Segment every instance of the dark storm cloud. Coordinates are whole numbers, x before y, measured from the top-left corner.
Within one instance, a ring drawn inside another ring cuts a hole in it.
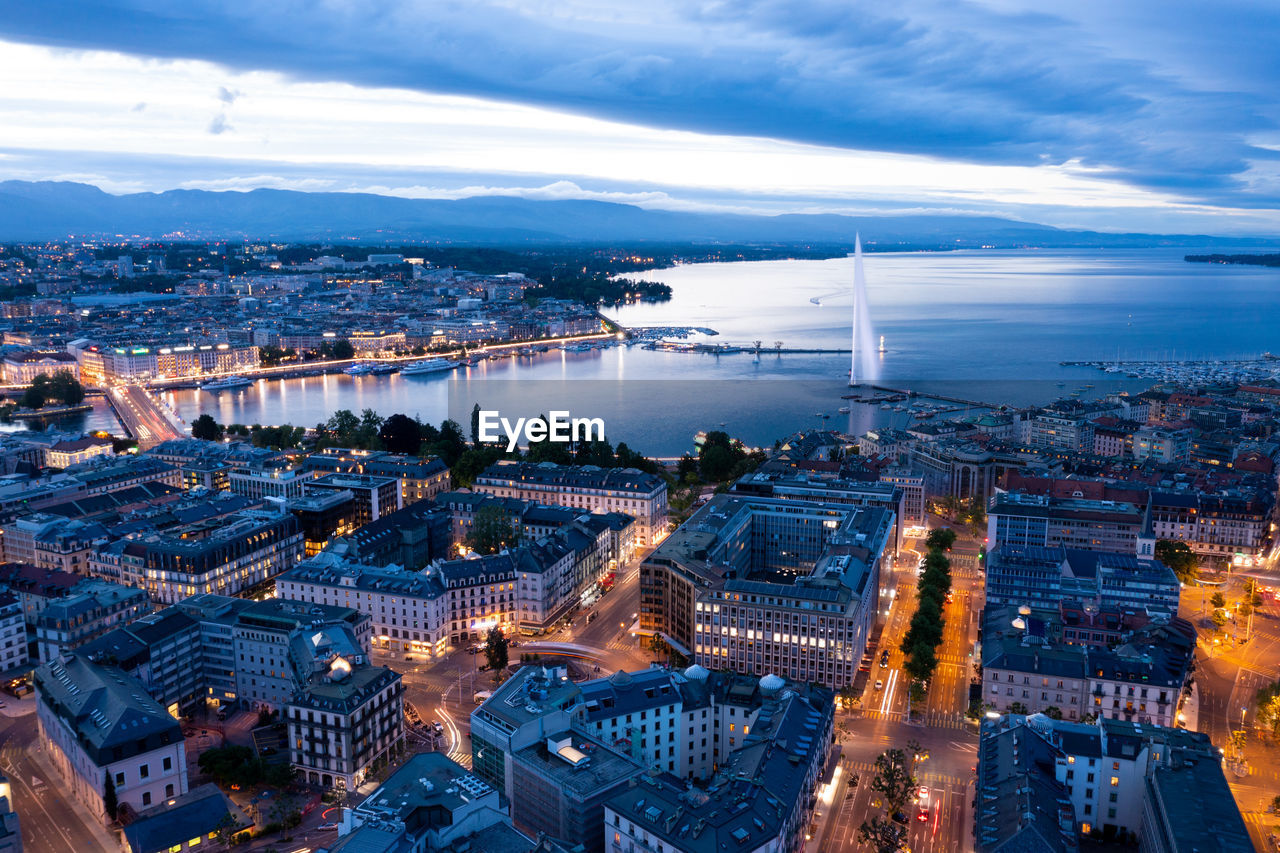
[[[519,9],[483,2],[469,4],[397,1],[263,4],[232,0],[106,0],[90,3],[49,0],[12,9],[0,22],[0,37],[62,47],[119,50],[146,56],[205,59],[238,69],[269,69],[294,76],[510,100],[665,128],[768,137],[839,147],[1022,165],[1078,162],[1108,178],[1211,202],[1242,206],[1272,206],[1279,188],[1249,178],[1250,164],[1275,159],[1259,138],[1275,143],[1279,12],[1269,6],[1227,2],[1207,12],[1165,3],[1040,2],[1031,13],[1008,3],[910,1],[891,4],[751,0],[635,6],[592,4]],[[218,95],[228,105],[240,94],[223,90]]]

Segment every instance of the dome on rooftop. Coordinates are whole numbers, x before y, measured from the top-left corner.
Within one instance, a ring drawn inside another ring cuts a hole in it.
[[[632,685],[632,677],[626,671],[620,670],[608,677],[613,685],[620,688]]]
[[[684,670],[685,677],[694,681],[706,681],[709,676],[709,671],[700,665],[695,664],[688,667]]]
[[[770,673],[761,678],[759,684],[760,689],[764,694],[769,695],[775,694],[784,687],[786,683],[784,679],[776,674]]]

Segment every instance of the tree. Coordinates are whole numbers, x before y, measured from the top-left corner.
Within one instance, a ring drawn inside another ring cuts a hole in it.
[[[464,540],[471,550],[484,555],[496,554],[506,548],[512,547],[518,542],[518,534],[508,513],[501,506],[492,505],[484,507],[477,513],[471,528]]]
[[[192,423],[192,438],[209,441],[221,441],[224,435],[224,429],[210,414],[201,414]]]
[[[934,646],[926,643],[920,643],[910,649],[903,669],[914,679],[918,682],[925,682],[931,677],[937,666],[938,662]]]
[[[109,771],[106,771],[105,778],[103,800],[104,808],[107,815],[112,821],[116,820],[119,810],[119,802],[114,782]]]
[[[931,550],[936,549],[942,551],[949,551],[955,543],[957,536],[954,530],[944,527],[940,527],[930,531],[926,538],[926,546]]]
[[[334,412],[325,424],[326,433],[333,436],[340,445],[349,446],[354,443],[360,424],[360,420],[352,411],[345,409],[339,409]]]
[[[403,414],[396,413],[390,416],[383,422],[379,431],[379,435],[383,448],[394,453],[413,455],[417,455],[422,443],[421,430],[417,421]]]
[[[887,811],[891,814],[903,810],[908,800],[916,788],[916,781],[908,769],[905,753],[900,749],[891,749],[878,756],[875,762],[875,774],[870,782],[872,790],[883,795]]]
[[[445,419],[438,431],[430,430],[436,433],[434,438],[424,429],[424,449],[428,454],[439,457],[447,466],[452,467],[467,449],[467,443],[460,426],[456,421]]]
[[[481,409],[477,402],[473,407],[470,419],[470,436],[473,446],[480,447],[480,423]]]
[[[64,369],[55,372],[49,381],[48,388],[49,396],[61,400],[65,405],[72,406],[78,405],[84,400],[84,393],[82,385],[71,371]]]
[[[494,674],[495,682],[499,679],[503,670],[507,667],[509,658],[509,644],[507,639],[498,628],[494,627],[489,630],[484,651],[489,668]]]
[[[331,348],[331,353],[333,358],[339,360],[348,360],[354,357],[354,350],[350,342],[345,339],[334,342]]]
[[[37,410],[43,407],[46,403],[47,399],[43,390],[33,385],[25,390],[19,400],[19,404],[23,407],[28,409]]]
[[[1256,721],[1258,726],[1271,732],[1274,737],[1280,737],[1280,680],[1270,685],[1260,688],[1255,697]]]
[[[867,845],[876,853],[896,853],[900,848],[902,829],[898,824],[892,822],[883,815],[875,815],[860,825],[858,832],[859,841]]]
[[[1019,702],[1015,702],[1010,705],[1009,713],[1016,714],[1025,715],[1029,713],[1029,708],[1023,703]]]
[[[1156,542],[1154,552],[1155,558],[1173,570],[1181,583],[1188,584],[1197,580],[1199,575],[1197,558],[1194,553],[1185,542],[1161,539]]]
[[[1210,598],[1210,604],[1216,609],[1220,609],[1226,606],[1226,599],[1224,595],[1221,591],[1215,591]]]
[[[1058,706],[1049,706],[1044,709],[1043,713],[1052,719],[1057,720],[1063,720],[1063,713]]]

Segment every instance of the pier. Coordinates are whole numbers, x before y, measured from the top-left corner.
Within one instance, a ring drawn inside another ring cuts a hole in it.
[[[972,408],[982,408],[995,410],[1001,407],[997,404],[993,404],[989,402],[974,400],[930,392],[920,392],[908,389],[900,389],[879,385],[870,385],[869,387],[876,391],[888,392],[894,394],[903,395],[910,398],[923,398],[953,403]]]

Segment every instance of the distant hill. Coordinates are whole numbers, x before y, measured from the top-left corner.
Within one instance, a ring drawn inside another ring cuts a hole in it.
[[[849,244],[858,230],[873,248],[1073,247],[1220,246],[1252,245],[1255,241],[1205,237],[1072,231],[995,217],[928,215],[857,217],[837,215],[737,215],[644,209],[631,205],[585,200],[544,201],[510,197],[475,197],[456,200],[412,199],[357,193],[317,193],[264,189],[246,192],[189,190],[113,195],[80,183],[0,181],[0,241],[26,241],[81,236],[115,236],[181,239],[267,239],[382,242],[424,241],[489,245],[632,242],[693,243]]]

